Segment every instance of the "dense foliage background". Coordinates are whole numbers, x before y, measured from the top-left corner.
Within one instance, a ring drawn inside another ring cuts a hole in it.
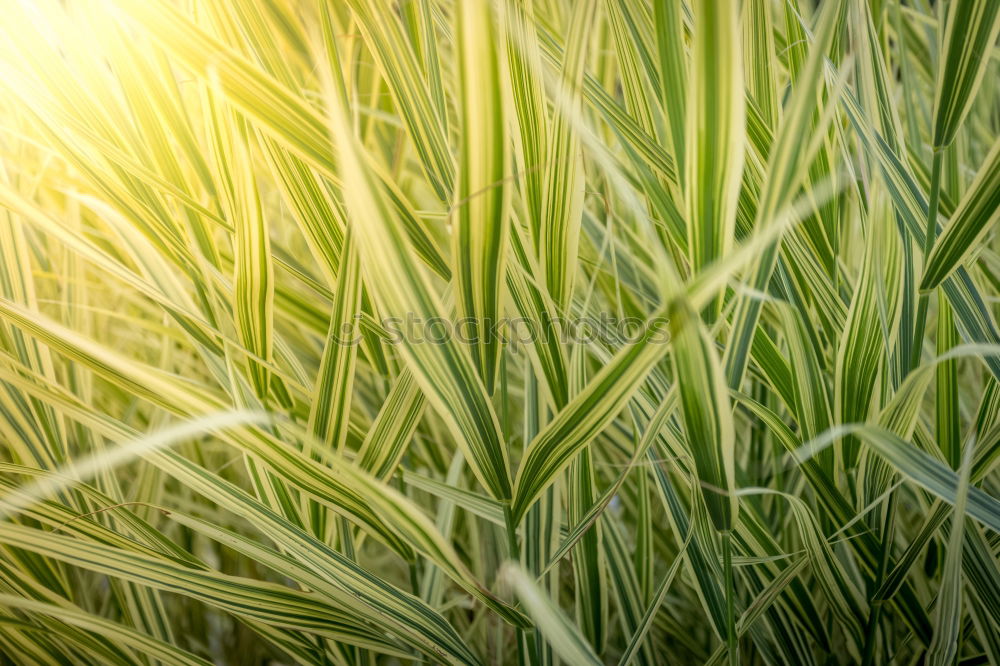
[[[0,25],[0,662],[121,664],[660,663],[1000,663],[1000,383],[1000,258],[992,233],[1000,204],[1000,2],[987,0],[502,0],[2,0]]]

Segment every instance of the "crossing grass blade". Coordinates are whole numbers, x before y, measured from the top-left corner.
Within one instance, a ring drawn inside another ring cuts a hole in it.
[[[557,474],[568,466],[576,453],[594,437],[612,419],[628,400],[637,385],[641,384],[648,372],[665,352],[665,325],[662,315],[656,314],[643,325],[642,338],[617,354],[549,424],[528,445],[517,475],[512,506],[514,522],[519,523],[530,506],[547,486],[551,484]]]
[[[936,496],[954,505],[959,501],[960,491],[968,496],[963,500],[967,505],[965,509],[968,516],[977,520],[994,530],[1000,527],[1000,501],[975,487],[963,490],[959,474],[949,468],[939,460],[907,443],[891,433],[876,427],[862,426],[848,429],[865,441],[880,455],[889,461],[897,470],[922,487]]]
[[[974,181],[969,186],[965,196],[960,202],[929,255],[920,286],[924,290],[933,289],[952,274],[955,269],[966,263],[1000,216],[1000,171],[1000,140],[997,140],[981,166]]]

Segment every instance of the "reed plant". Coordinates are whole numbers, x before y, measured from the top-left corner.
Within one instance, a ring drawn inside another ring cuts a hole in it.
[[[519,664],[1000,664],[1000,255],[993,231],[1000,214],[1000,2],[989,0],[0,0],[0,664]]]

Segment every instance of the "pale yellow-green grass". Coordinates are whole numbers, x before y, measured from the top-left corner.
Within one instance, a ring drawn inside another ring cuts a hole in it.
[[[1000,211],[1000,3],[992,0],[129,0],[0,0],[0,664],[519,664],[1000,664],[1000,256],[994,234]]]

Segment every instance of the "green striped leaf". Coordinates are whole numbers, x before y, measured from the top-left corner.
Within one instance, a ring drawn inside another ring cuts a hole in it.
[[[456,303],[457,314],[470,325],[464,333],[472,343],[473,359],[488,392],[493,394],[501,345],[498,329],[502,312],[503,292],[508,233],[510,152],[505,109],[508,97],[503,85],[503,54],[490,0],[474,0],[457,4],[455,15],[459,52],[457,88],[461,91],[460,113],[463,130],[455,202],[452,208],[457,223],[454,244]]]
[[[1000,139],[994,144],[951,218],[938,238],[927,260],[920,286],[923,291],[935,288],[951,275],[955,269],[964,264],[977,252],[981,243],[1000,216]]]
[[[935,151],[950,144],[969,111],[986,73],[989,60],[985,55],[991,48],[995,47],[1000,30],[1000,6],[989,0],[955,0],[948,5],[944,21],[943,30],[939,31],[941,60],[939,64],[935,87],[933,144]]]
[[[687,108],[685,155],[686,162],[685,193],[689,263],[694,274],[726,254],[735,239],[736,207],[744,161],[744,84],[738,15],[727,2],[713,1],[695,3],[691,67],[688,78],[690,93]]]
[[[738,505],[735,493],[734,463],[735,433],[728,392],[717,352],[697,314],[684,304],[672,309],[669,316],[673,351],[672,355],[675,377],[679,387],[681,409],[689,452],[694,460],[697,477],[713,525],[717,531],[730,531],[738,514]]]

